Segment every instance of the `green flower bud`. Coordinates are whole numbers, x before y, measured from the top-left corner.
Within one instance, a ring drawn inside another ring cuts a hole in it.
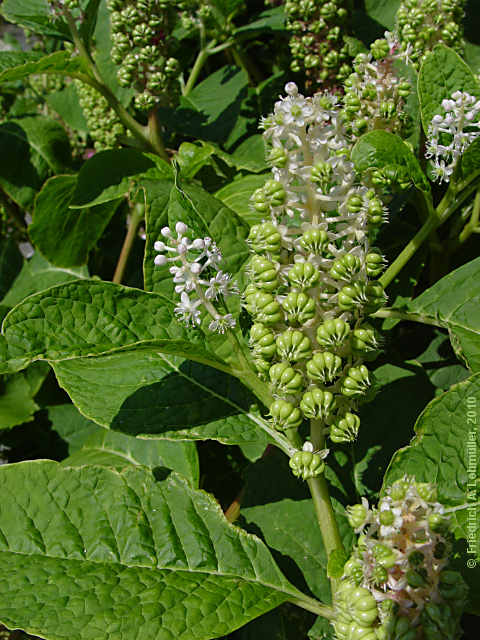
[[[272,359],[276,352],[276,346],[274,333],[263,324],[257,323],[258,324],[253,324],[250,330],[250,336],[249,345],[252,351],[252,355],[255,357],[260,357],[267,360]]]
[[[342,361],[340,357],[329,352],[315,353],[313,358],[307,362],[306,367],[307,374],[309,378],[316,382],[327,383],[333,382],[334,379],[340,375],[342,367]]]
[[[341,391],[345,396],[352,397],[362,395],[367,391],[370,385],[369,373],[367,367],[363,364],[358,367],[351,367],[347,370],[346,375],[342,382]]]
[[[367,253],[365,260],[367,275],[372,278],[376,278],[380,276],[384,269],[385,264],[385,260],[383,256],[379,253],[375,251],[371,251]]]
[[[302,325],[314,318],[316,311],[315,300],[303,292],[290,292],[282,302],[282,306],[288,316],[288,320],[291,324],[298,325]]]
[[[298,262],[288,271],[288,278],[292,286],[302,289],[309,289],[315,285],[319,278],[319,273],[315,266],[308,262]]]
[[[334,279],[341,280],[351,280],[353,276],[361,270],[362,263],[359,257],[350,253],[335,260],[330,270],[330,274]]]
[[[377,39],[370,45],[370,49],[373,57],[377,60],[384,58],[389,54],[389,47],[388,42],[384,39]]]
[[[318,327],[316,337],[320,346],[327,347],[338,347],[343,344],[350,333],[350,326],[341,318],[327,319],[323,324]]]
[[[249,266],[251,271],[252,279],[257,288],[271,293],[277,289],[279,285],[278,276],[278,270],[277,265],[266,259],[260,256],[254,256],[250,261]]]
[[[409,488],[409,484],[407,480],[401,479],[392,484],[390,488],[389,494],[393,501],[397,502],[401,502],[405,499],[407,492]]]
[[[254,317],[255,321],[267,325],[273,325],[279,323],[283,320],[283,315],[280,306],[272,294],[256,290],[258,291],[245,297],[247,302],[246,307],[247,311]]]
[[[268,180],[265,184],[263,188],[264,193],[266,197],[269,202],[271,207],[276,207],[280,206],[284,204],[286,200],[286,192],[282,184],[275,180]]]
[[[378,563],[385,568],[388,569],[392,568],[395,564],[396,560],[396,556],[394,551],[389,547],[381,543],[376,543],[373,548],[373,554]]]
[[[360,529],[366,524],[369,513],[367,507],[363,504],[357,504],[346,507],[346,510],[348,521],[351,527],[355,529]]]
[[[294,370],[286,361],[272,365],[269,371],[270,379],[273,385],[280,391],[288,394],[293,393],[297,393],[303,389],[303,378],[302,374]]]
[[[273,424],[277,430],[285,430],[297,428],[302,423],[302,415],[299,409],[289,402],[280,399],[273,402],[273,403],[270,407],[270,415],[272,416]]]
[[[417,570],[411,569],[406,572],[405,576],[408,584],[411,588],[422,588],[427,586],[426,574],[425,570],[419,569]]]
[[[286,151],[281,147],[273,147],[268,155],[268,160],[270,164],[274,167],[281,168],[285,168],[288,161],[288,157]]]
[[[363,570],[363,566],[362,561],[356,558],[350,558],[344,566],[344,576],[350,578],[357,586],[362,582],[364,575]],[[359,506],[364,506],[362,505],[356,505]]]
[[[277,352],[280,358],[292,362],[296,362],[311,357],[311,340],[300,331],[290,329],[277,336],[276,340]]]
[[[338,419],[331,425],[330,432],[330,439],[336,443],[342,443],[353,442],[357,437],[360,425],[360,418],[355,414],[347,412],[342,418]]]
[[[258,253],[268,253],[274,256],[279,256],[281,249],[281,236],[275,224],[271,222],[265,222],[251,227],[248,240],[253,250]]]
[[[417,491],[418,495],[427,502],[435,502],[437,499],[437,491],[436,486],[430,483],[417,483],[415,484]]]
[[[377,350],[379,346],[375,330],[367,324],[365,324],[353,331],[352,338],[352,347],[355,351],[366,352]]]
[[[316,255],[322,255],[325,251],[328,245],[329,239],[326,231],[319,229],[313,229],[313,228],[304,232],[300,239],[300,244],[303,249]]]
[[[298,477],[302,477],[304,480],[321,475],[324,471],[325,465],[322,458],[319,454],[308,451],[296,451],[290,459],[289,465],[294,475]]]
[[[321,419],[325,421],[331,416],[336,406],[336,402],[332,393],[328,391],[324,391],[316,387],[315,387],[308,391],[304,394],[300,403],[300,407],[305,417],[315,419]]]

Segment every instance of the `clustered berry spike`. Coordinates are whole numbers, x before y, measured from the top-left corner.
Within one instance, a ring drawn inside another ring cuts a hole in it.
[[[403,56],[396,42],[388,32],[386,38],[377,40],[371,45],[369,53],[358,54],[353,61],[353,71],[344,82],[345,94],[343,101],[343,112],[348,133],[353,137],[357,137],[373,129],[381,129],[397,133],[404,133],[409,123],[408,117],[405,111],[405,101],[411,91],[410,83],[399,77],[394,66],[394,62]]]
[[[367,640],[455,640],[461,635],[460,619],[466,603],[467,588],[460,574],[447,566],[450,547],[449,520],[444,508],[437,500],[435,484],[416,482],[414,478],[405,476],[388,488],[376,508],[370,508],[365,498],[361,503],[348,508],[348,516],[351,525],[360,536],[356,547],[344,567],[344,572],[335,600],[336,618],[334,624],[337,640],[349,640],[355,638]]]
[[[317,90],[321,84],[323,87],[337,85],[351,72],[349,49],[345,36],[346,23],[348,18],[347,3],[343,0],[285,0],[286,24],[287,30],[291,32],[290,48],[293,59],[291,66],[292,71],[297,72],[301,71],[305,73],[307,86]]]
[[[408,54],[408,58],[417,69],[427,53],[433,49],[436,44],[444,44],[454,49],[461,54],[464,46],[462,21],[464,17],[464,0],[402,0],[396,15],[396,31],[402,51]]]
[[[158,253],[154,260],[155,265],[161,267],[170,264],[169,271],[173,278],[176,293],[180,295],[180,301],[174,309],[178,318],[187,325],[198,326],[202,323],[202,309],[211,317],[208,327],[209,331],[222,334],[235,327],[236,321],[231,313],[220,313],[213,303],[220,303],[233,294],[238,294],[238,290],[230,275],[219,269],[222,259],[222,255],[214,241],[209,237],[190,239],[188,227],[182,222],[176,222],[174,234],[168,226],[161,230],[162,239],[155,242],[154,248]]]
[[[149,111],[159,103],[170,104],[179,92],[179,63],[174,54],[179,45],[173,33],[175,25],[179,18],[178,11],[182,3],[165,0],[109,0],[108,5],[111,14],[112,46],[111,56],[113,61],[120,66],[117,75],[120,86],[136,88],[135,105],[139,110]]]
[[[443,114],[438,114],[434,116],[429,127],[426,148],[426,157],[432,159],[433,165],[433,175],[436,180],[448,182],[454,170],[458,160],[465,150],[480,134],[480,123],[478,119],[480,112],[480,100],[465,92],[455,91],[450,98],[442,101]]]
[[[253,254],[247,268],[250,281],[244,292],[244,305],[254,321],[250,334],[251,353],[259,374],[269,382],[275,399],[270,409],[273,426],[293,438],[304,418],[320,421],[334,443],[355,441],[361,423],[355,411],[368,392],[373,378],[362,361],[378,350],[380,341],[374,328],[365,322],[365,317],[385,304],[384,290],[376,280],[383,268],[383,257],[370,247],[369,236],[385,219],[384,207],[372,190],[357,183],[350,157],[352,142],[347,136],[336,97],[327,93],[316,94],[311,98],[302,97],[294,83],[288,83],[285,88],[287,95],[276,103],[274,113],[263,120],[268,157],[272,165],[272,177],[252,197],[252,206],[265,220],[252,227],[248,240]],[[309,478],[310,456],[300,452],[290,465],[298,477]]]
[[[115,112],[111,109],[104,97],[92,87],[78,80],[74,81],[80,104],[86,120],[90,135],[93,141],[95,149],[98,150],[115,147],[118,143],[119,137],[126,134],[125,129]]]

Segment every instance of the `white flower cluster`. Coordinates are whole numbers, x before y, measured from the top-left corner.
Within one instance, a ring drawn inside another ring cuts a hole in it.
[[[236,322],[231,313],[220,314],[212,303],[228,296],[238,293],[236,285],[232,283],[230,275],[219,269],[222,259],[222,255],[214,241],[209,237],[190,240],[187,234],[189,228],[182,222],[177,222],[175,227],[176,237],[168,226],[160,230],[164,240],[155,241],[154,250],[160,253],[154,259],[155,266],[164,266],[171,262],[169,270],[172,275],[176,293],[180,295],[180,302],[175,308],[175,313],[185,324],[201,325],[201,309],[204,308],[212,318],[209,327],[210,331],[224,334],[226,330],[234,327]],[[206,278],[206,273],[215,272],[213,276]]]
[[[441,104],[445,114],[438,114],[433,117],[428,130],[428,136],[426,152],[426,157],[433,160],[433,173],[436,180],[448,182],[455,168],[459,158],[465,150],[480,134],[480,124],[477,120],[480,110],[480,100],[465,92],[457,91],[452,94],[451,99],[444,99]]]

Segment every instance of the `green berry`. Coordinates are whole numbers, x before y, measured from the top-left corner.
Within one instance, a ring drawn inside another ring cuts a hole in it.
[[[298,451],[290,458],[289,465],[294,475],[298,477],[302,477],[304,480],[321,475],[324,471],[325,465],[322,458],[319,454],[307,451]]]
[[[273,423],[276,429],[284,431],[290,429],[295,429],[302,423],[302,415],[299,409],[290,402],[280,399],[275,401],[270,407],[270,415],[271,413]]]
[[[308,377],[316,382],[327,383],[331,383],[340,375],[342,367],[342,361],[340,357],[329,352],[315,353],[313,358],[307,362],[306,367]]]
[[[303,290],[315,286],[319,278],[319,273],[315,266],[308,262],[298,262],[288,271],[288,279],[293,286]]]
[[[355,275],[361,270],[362,263],[359,257],[350,253],[342,257],[335,260],[330,270],[330,274],[334,279],[350,281],[354,275]]]
[[[331,347],[338,347],[343,344],[350,333],[350,327],[342,318],[336,318],[327,320],[317,328],[316,338],[320,346],[328,348]]]
[[[289,323],[295,325],[302,325],[314,318],[316,311],[316,307],[314,299],[303,292],[290,292],[282,302],[282,306],[287,314]]]
[[[278,276],[278,266],[274,263],[260,256],[254,256],[249,263],[252,279],[256,286],[260,289],[271,293],[277,289],[279,285]]]
[[[277,352],[280,358],[292,362],[297,362],[311,357],[311,340],[300,331],[290,329],[277,336],[276,340]]]
[[[250,332],[250,336],[249,345],[252,351],[252,355],[255,357],[259,357],[269,360],[276,354],[276,346],[274,333],[264,325],[259,323],[257,323],[252,325]]]
[[[327,232],[323,230],[313,228],[304,232],[300,239],[300,245],[305,250],[316,255],[322,255],[327,248],[329,240]]]
[[[379,253],[375,251],[371,251],[367,253],[365,260],[367,275],[371,278],[376,278],[380,276],[384,269],[385,264],[385,260],[383,256]]]
[[[360,419],[357,415],[347,412],[342,418],[338,419],[331,425],[330,432],[330,439],[336,443],[342,443],[353,442],[357,437],[360,425]]]
[[[265,222],[251,227],[248,240],[253,250],[258,253],[267,253],[273,256],[279,256],[281,249],[281,236],[276,226],[270,222]]]
[[[303,378],[302,374],[290,367],[288,363],[282,362],[273,365],[269,371],[270,380],[276,389],[287,394],[300,392],[303,388]]]
[[[351,367],[347,370],[346,375],[342,382],[341,391],[345,396],[352,397],[362,395],[366,393],[370,385],[369,373],[367,368],[364,364],[357,367]]]
[[[357,504],[349,506],[346,509],[348,521],[351,527],[355,529],[359,529],[365,525],[367,518],[369,514],[368,510],[366,506],[362,504]]]
[[[256,290],[256,292],[246,296],[246,310],[254,317],[256,322],[262,323],[266,325],[273,325],[283,321],[283,315],[280,306],[272,294]]]
[[[366,352],[375,351],[379,346],[375,330],[367,324],[366,324],[356,329],[352,333],[352,347],[355,351]]]
[[[328,391],[324,391],[316,387],[315,387],[308,391],[304,394],[300,403],[300,407],[305,417],[313,419],[319,419],[326,421],[332,414],[336,406],[336,402],[332,393]]]

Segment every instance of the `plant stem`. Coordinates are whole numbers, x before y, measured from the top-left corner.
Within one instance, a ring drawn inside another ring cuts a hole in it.
[[[95,62],[86,48],[75,25],[75,21],[68,9],[64,8],[63,12],[69,28],[74,44],[78,51],[80,56],[91,74],[92,76],[80,73],[72,74],[72,76],[93,87],[106,99],[109,105],[115,112],[124,126],[141,142],[143,146],[157,154],[168,161],[168,156],[166,153],[162,140],[150,140],[149,129],[138,122],[132,117],[110,89],[105,83],[95,64]]]
[[[393,309],[382,309],[370,315],[371,317],[380,318],[390,318],[421,323],[442,328],[446,328],[445,326],[440,320],[427,317],[422,314],[406,312]]]
[[[344,549],[332,505],[327,484],[323,474],[307,481],[309,486],[319,526],[326,552],[328,558],[334,550],[340,550]],[[323,421],[319,420],[311,420],[310,427],[311,441],[315,450],[324,448],[325,442],[325,433]],[[336,580],[331,579],[332,592],[335,590]]]
[[[193,66],[187,81],[183,90],[183,96],[187,96],[195,85],[199,75],[205,63],[209,56],[208,47],[203,47],[199,52]],[[211,46],[215,43],[210,43]]]
[[[256,64],[252,59],[246,52],[239,49],[234,45],[230,46],[230,50],[237,65],[244,69],[252,80],[254,84],[260,84],[263,80],[263,76],[260,70]]]
[[[288,601],[289,602],[308,611],[309,611],[329,620],[335,620],[335,613],[333,608],[327,605],[325,605],[312,598],[307,597],[309,596],[305,596],[302,598],[289,598]]]
[[[459,245],[465,242],[475,230],[478,226],[479,222],[480,210],[480,188],[476,194],[473,206],[471,217],[469,221],[465,226],[459,235],[458,240]]]
[[[138,227],[144,216],[144,204],[136,203],[133,208],[130,219],[127,232],[116,267],[114,275],[112,279],[112,283],[121,284],[128,259],[128,258],[136,236]]]

